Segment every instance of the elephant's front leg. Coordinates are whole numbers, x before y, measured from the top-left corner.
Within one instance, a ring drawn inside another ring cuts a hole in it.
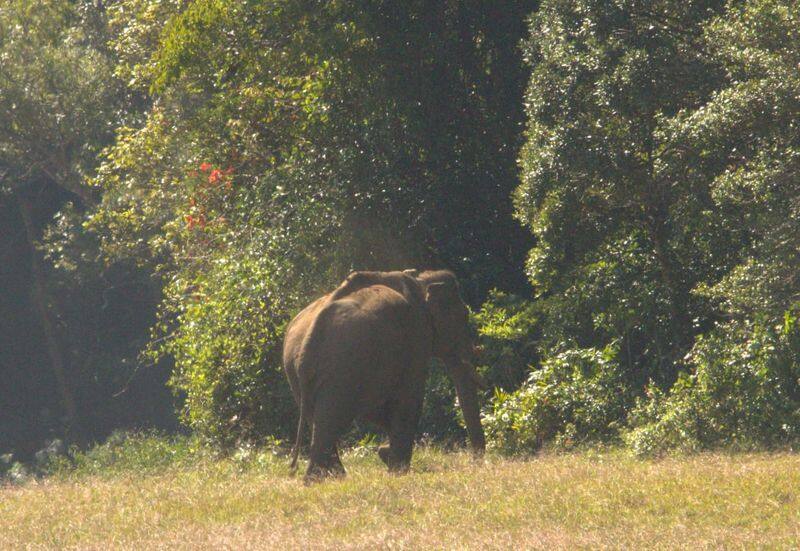
[[[389,436],[390,442],[388,447],[384,453],[385,457],[384,461],[387,465],[390,471],[397,472],[407,472],[410,466],[413,449],[416,424],[410,421],[403,421],[401,425],[391,431]],[[378,450],[380,456],[382,450]]]
[[[392,402],[386,402],[375,410],[364,416],[365,420],[377,426],[388,433],[390,432],[392,415]],[[389,457],[390,443],[383,443],[378,449],[378,454],[383,463],[389,466]]]
[[[366,420],[376,425],[387,432],[389,436],[389,442],[381,444],[377,450],[379,457],[386,466],[391,470],[396,470],[398,459],[396,458],[397,452],[392,452],[393,446],[396,450],[402,447],[400,443],[402,439],[399,418],[397,417],[398,409],[396,404],[390,402],[385,404],[380,408],[365,416]]]
[[[386,443],[381,445],[378,449],[378,453],[379,457],[387,467],[390,465],[389,461],[391,445],[388,443]]]

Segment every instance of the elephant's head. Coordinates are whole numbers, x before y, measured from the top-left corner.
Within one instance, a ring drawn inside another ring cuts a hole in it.
[[[433,355],[443,361],[450,377],[454,383],[473,451],[480,454],[485,450],[485,439],[480,420],[480,411],[477,396],[478,388],[486,388],[486,384],[476,371],[473,362],[475,348],[469,327],[467,308],[460,295],[457,282],[452,272],[443,271],[439,272],[423,272],[419,277],[426,290],[426,303],[431,316],[434,332],[434,348]]]

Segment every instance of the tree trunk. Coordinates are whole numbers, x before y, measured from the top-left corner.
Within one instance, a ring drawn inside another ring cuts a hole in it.
[[[649,121],[647,133],[644,138],[645,148],[647,152],[647,162],[644,172],[643,181],[647,183],[642,196],[642,204],[644,208],[645,228],[653,244],[655,256],[659,266],[660,278],[666,290],[669,310],[672,336],[672,362],[679,362],[692,340],[692,328],[689,310],[689,290],[680,279],[679,273],[682,271],[677,264],[669,244],[670,229],[669,222],[671,200],[669,186],[659,181],[655,174],[654,134],[656,126],[654,113],[645,118]]]
[[[30,251],[31,295],[45,338],[45,346],[49,357],[51,368],[57,384],[67,422],[67,431],[75,434],[79,434],[77,410],[73,394],[67,380],[64,358],[58,339],[53,315],[48,305],[49,301],[45,281],[45,274],[35,246],[36,238],[36,228],[33,220],[30,203],[22,195],[18,190],[15,194],[23,222]]]
[[[663,225],[657,217],[651,215],[648,227],[648,232],[653,243],[655,255],[659,266],[660,276],[668,295],[668,302],[670,313],[673,337],[673,354],[682,355],[691,341],[692,326],[689,310],[689,295],[683,284],[679,279],[675,267],[676,263],[669,248]]]

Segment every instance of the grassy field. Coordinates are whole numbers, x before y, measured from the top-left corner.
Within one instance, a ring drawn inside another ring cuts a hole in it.
[[[587,548],[797,548],[800,543],[800,454],[711,454],[646,462],[612,452],[575,455],[545,455],[520,461],[490,457],[478,464],[464,454],[422,449],[416,454],[410,475],[389,476],[372,454],[352,454],[344,458],[349,477],[308,487],[288,475],[285,460],[266,453],[241,460],[208,460],[136,473],[124,469],[98,474],[75,473],[0,487],[0,548],[115,548],[340,549]]]

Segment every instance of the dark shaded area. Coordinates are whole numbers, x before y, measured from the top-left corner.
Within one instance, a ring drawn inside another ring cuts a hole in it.
[[[533,242],[532,235],[513,218],[512,194],[519,182],[518,153],[523,142],[525,118],[523,98],[530,72],[522,57],[521,45],[528,33],[526,18],[537,9],[539,1],[520,1],[495,4],[467,1],[447,3],[410,2],[404,3],[380,2],[352,13],[352,20],[373,42],[376,48],[366,56],[355,52],[346,61],[360,81],[353,84],[353,98],[365,97],[364,105],[375,103],[387,112],[387,129],[381,137],[392,141],[391,152],[376,149],[356,130],[342,129],[341,133],[353,132],[353,140],[364,147],[366,156],[391,158],[389,172],[398,173],[408,187],[383,203],[360,205],[360,209],[375,209],[364,216],[382,220],[404,217],[409,242],[421,241],[424,251],[415,253],[397,246],[412,258],[423,258],[420,268],[447,268],[457,272],[466,300],[477,308],[493,287],[526,295],[531,289],[522,267]],[[366,166],[364,182],[375,178],[373,166]],[[367,109],[359,104],[344,107],[354,114]],[[375,269],[405,268],[385,261]],[[361,257],[381,256],[372,249]],[[398,254],[390,247],[387,257]]]
[[[147,340],[159,297],[159,289],[152,279],[132,269],[117,266],[90,278],[49,273],[46,290],[50,315],[54,321],[59,348],[63,357],[67,385],[76,403],[77,417],[72,423],[65,416],[64,401],[47,352],[42,322],[33,301],[32,255],[41,255],[41,251],[31,249],[22,219],[19,203],[11,193],[0,197],[0,453],[13,451],[18,458],[27,460],[51,438],[68,436],[68,443],[86,443],[104,439],[112,430],[152,427],[168,430],[177,429],[173,396],[166,385],[170,370],[168,361],[149,366],[136,359]],[[55,185],[42,184],[23,191],[25,200],[31,207],[32,220],[41,232],[63,206],[75,198]]]

